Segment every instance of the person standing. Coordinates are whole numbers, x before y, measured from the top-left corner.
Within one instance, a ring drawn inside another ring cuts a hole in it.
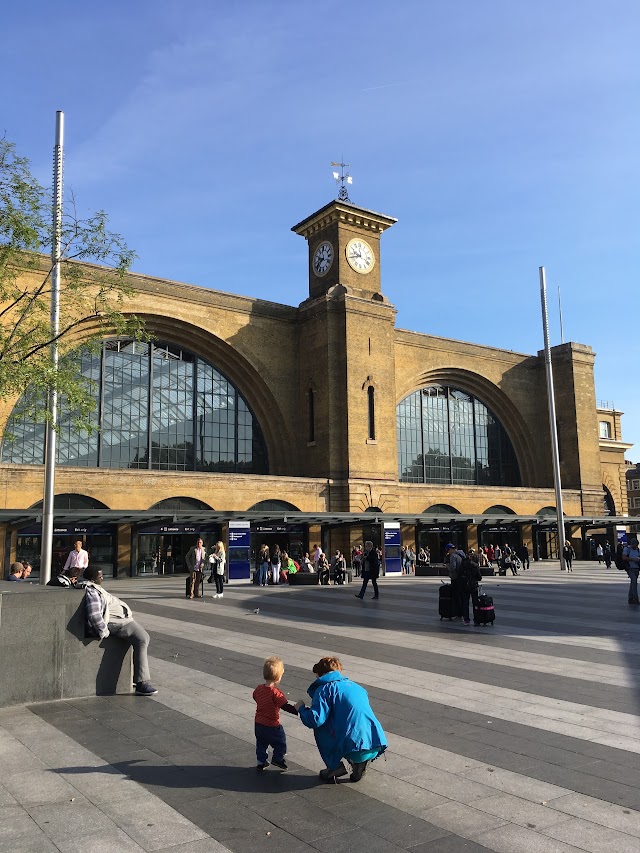
[[[374,592],[373,599],[377,601],[379,594],[377,581],[380,571],[380,561],[377,549],[373,545],[372,540],[365,542],[365,551],[362,572],[363,583],[360,592],[355,597],[363,599],[369,580],[371,581]]]
[[[257,561],[258,581],[259,585],[263,587],[267,585],[268,579],[270,558],[268,545],[262,544]]]
[[[601,543],[598,543],[596,550],[596,555],[598,560],[598,564],[602,564],[604,556],[604,551],[603,547]]]
[[[202,588],[203,574],[205,566],[206,552],[204,548],[202,539],[198,537],[196,545],[189,549],[185,558],[185,563],[190,574],[189,595],[190,599],[202,597],[200,592]]]
[[[530,564],[529,553],[527,545],[523,542],[518,549],[518,555],[522,563],[523,570],[529,569]]]
[[[316,572],[318,572],[318,563],[323,554],[322,548],[317,543],[314,547],[313,561]]]
[[[470,552],[469,556],[462,559],[458,569],[458,579],[457,584],[462,615],[465,625],[470,625],[469,598],[471,597],[473,606],[474,618],[474,624],[479,624],[476,618],[476,613],[478,606],[478,585],[482,580],[482,575],[478,564],[474,559],[473,552]]]
[[[74,545],[74,549],[69,554],[62,570],[64,572],[71,568],[78,568],[82,572],[89,566],[89,557],[88,552],[84,549],[82,540],[77,540]]]
[[[638,577],[640,569],[640,553],[638,539],[634,537],[630,540],[628,545],[623,548],[622,555],[622,560],[630,580],[630,584],[628,596],[628,602],[631,604],[640,604],[638,596]]]
[[[282,559],[279,546],[276,543],[271,554],[271,568],[272,584],[278,586]]]
[[[607,570],[611,568],[612,560],[611,547],[609,543],[610,542],[606,542],[604,546],[604,559]]]
[[[567,570],[568,571],[572,571],[572,562],[575,557],[575,551],[571,543],[567,540],[563,548],[563,554]]]
[[[448,565],[448,572],[451,584],[452,616],[456,618],[461,618],[462,610],[462,606],[459,582],[459,570],[463,560],[466,556],[463,551],[457,549],[453,543],[449,543],[445,546],[446,562]]]
[[[223,598],[223,590],[226,556],[224,546],[222,542],[218,540],[213,552],[210,556],[210,561],[213,557],[212,568],[216,589],[216,593],[212,595],[215,598]]]

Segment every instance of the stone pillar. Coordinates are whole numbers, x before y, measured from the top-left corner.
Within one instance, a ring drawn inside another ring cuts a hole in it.
[[[117,525],[116,568],[117,577],[125,577],[133,575],[132,558],[133,560],[132,547],[132,525],[128,524]]]

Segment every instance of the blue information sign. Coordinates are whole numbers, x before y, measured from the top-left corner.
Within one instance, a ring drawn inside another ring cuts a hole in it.
[[[237,521],[229,522],[228,529],[228,549],[229,571],[229,580],[250,580],[250,539],[251,531],[249,522]]]
[[[384,538],[383,547],[384,551],[385,571],[386,575],[395,574],[400,575],[402,570],[401,559],[401,551],[400,526],[399,522],[385,522],[383,526],[384,532]]]

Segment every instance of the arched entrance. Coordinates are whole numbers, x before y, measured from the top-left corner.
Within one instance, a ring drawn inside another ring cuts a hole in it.
[[[512,550],[517,550],[521,543],[520,531],[517,524],[509,521],[509,516],[515,516],[515,511],[503,505],[492,505],[484,510],[482,515],[495,516],[495,521],[485,521],[479,526],[478,537],[480,547],[500,545],[502,547],[508,544]]]
[[[547,506],[539,510],[536,515],[540,520],[536,526],[533,543],[535,560],[554,559],[559,559],[559,540],[557,528],[557,511],[555,506]]]
[[[418,552],[422,547],[426,552],[431,563],[444,563],[446,544],[453,543],[456,547],[467,551],[467,533],[466,524],[456,521],[454,517],[460,515],[460,511],[450,505],[444,504],[436,504],[428,507],[423,511],[422,516],[434,516],[433,522],[428,520],[418,525],[416,533]]]
[[[80,540],[88,552],[91,564],[101,568],[106,578],[115,575],[116,547],[115,527],[105,524],[101,525],[76,523],[68,523],[64,517],[65,511],[82,510],[104,510],[108,508],[105,504],[95,498],[77,493],[62,493],[54,496],[54,508],[55,514],[53,535],[51,572],[54,577],[62,571],[69,553],[73,548],[76,541]],[[41,550],[41,523],[20,530],[16,536],[15,551],[17,560],[30,562],[34,570],[34,574],[39,574]],[[42,510],[43,502],[38,500],[30,509]]]
[[[210,550],[215,543],[221,539],[221,526],[217,523],[206,523],[206,512],[214,509],[201,500],[191,497],[177,496],[164,499],[153,504],[149,509],[166,513],[167,518],[147,525],[140,525],[137,531],[135,569],[135,574],[173,574],[186,572],[185,558],[188,551],[201,538],[206,549]],[[172,518],[173,513],[194,512],[195,519],[185,521]]]
[[[294,561],[299,562],[309,548],[308,537],[308,524],[290,523],[286,518],[287,512],[300,512],[299,508],[288,502],[276,499],[268,499],[259,502],[249,507],[248,511],[273,514],[273,518],[251,524],[251,560],[253,567],[260,548],[263,544],[267,545],[271,554],[276,543],[281,551],[285,551]]]

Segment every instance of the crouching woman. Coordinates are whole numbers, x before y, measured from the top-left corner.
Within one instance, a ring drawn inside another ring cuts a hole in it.
[[[313,668],[316,679],[307,690],[313,702],[308,708],[302,700],[295,704],[302,723],[313,730],[317,746],[326,767],[319,773],[321,781],[332,782],[349,773],[342,760],[347,759],[352,768],[350,779],[354,782],[359,781],[365,773],[369,763],[383,753],[387,747],[385,735],[371,708],[366,690],[343,675],[340,659],[333,657],[323,657]]]

